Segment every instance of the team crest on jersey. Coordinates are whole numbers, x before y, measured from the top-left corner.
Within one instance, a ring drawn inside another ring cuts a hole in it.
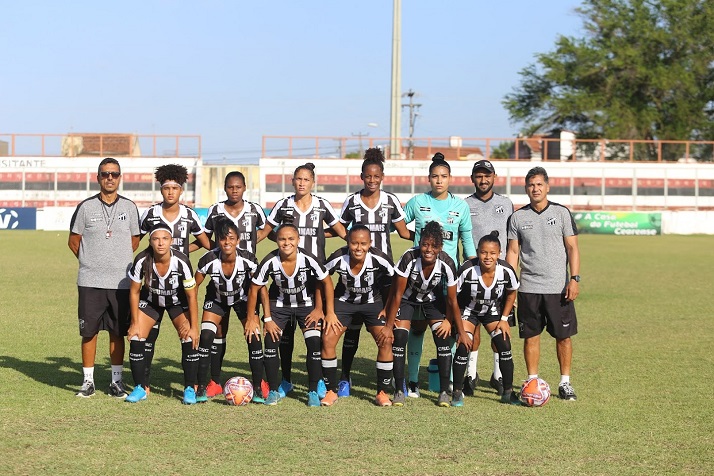
[[[124,213],[119,214],[117,218],[117,219],[121,221],[125,221],[127,220],[127,216],[125,212],[122,212]]]
[[[386,218],[388,215],[388,210],[386,207],[382,207],[379,213],[379,217],[382,218]]]
[[[447,224],[453,224],[454,222],[454,217],[449,216],[447,219]]]
[[[498,206],[495,208],[495,212],[498,214],[504,214],[505,212],[503,206]]]
[[[304,283],[307,281],[307,276],[305,271],[301,271],[298,276],[297,279],[299,282]]]
[[[547,225],[556,225],[556,219],[553,217],[551,217],[547,219]]]
[[[372,274],[371,273],[367,273],[366,275],[365,273],[364,279],[363,277],[365,283],[370,286],[373,285],[374,279]]]
[[[243,219],[241,223],[244,228],[246,228],[250,227],[251,222],[249,218]]]
[[[173,275],[169,278],[169,283],[171,286],[175,286],[179,283],[178,282],[177,276]]]
[[[181,234],[185,233],[187,228],[186,227],[185,222],[184,224],[183,222],[179,224],[177,228],[178,230]]]
[[[314,221],[317,221],[319,218],[319,214],[317,211],[313,211],[310,215],[309,218]]]
[[[236,277],[235,281],[238,286],[242,286],[245,280],[245,276],[241,274]]]

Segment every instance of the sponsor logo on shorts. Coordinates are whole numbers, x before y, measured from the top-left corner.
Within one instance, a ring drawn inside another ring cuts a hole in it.
[[[141,300],[139,303],[138,307],[141,309],[143,309],[147,307],[148,306],[148,302],[144,300]]]
[[[82,330],[84,329],[85,325],[85,320],[83,319],[79,319],[79,329]]]

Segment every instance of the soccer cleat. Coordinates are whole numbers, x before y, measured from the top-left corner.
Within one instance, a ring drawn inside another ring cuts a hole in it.
[[[392,401],[393,406],[403,406],[405,402],[405,395],[403,391],[399,390],[395,392],[394,397]]]
[[[492,374],[490,379],[489,384],[497,393],[497,395],[501,396],[504,394],[503,381],[501,377],[500,376],[497,380],[493,374]]]
[[[505,394],[501,395],[500,402],[506,404],[518,406],[522,406],[523,405],[518,396],[515,392],[511,391],[512,392],[503,393]]]
[[[338,389],[337,393],[338,397],[348,397],[350,396],[351,388],[351,379],[347,380],[341,380],[338,384]]]
[[[452,407],[463,407],[464,405],[464,393],[463,391],[455,390],[453,393],[451,404]]]
[[[124,385],[123,381],[120,380],[115,382],[111,382],[109,386],[108,393],[111,396],[117,398],[125,398],[130,393],[126,389]]]
[[[381,391],[376,395],[375,400],[375,404],[378,406],[383,407],[392,406],[392,402],[389,397],[384,391]]]
[[[322,405],[321,404],[320,400],[316,391],[309,391],[307,395],[307,406],[310,407],[319,407]]]
[[[560,384],[558,389],[559,397],[564,400],[569,401],[574,401],[578,399],[573,388],[569,382]]]
[[[223,387],[218,383],[212,380],[211,380],[207,386],[206,387],[206,395],[208,398],[212,398],[216,396],[221,395],[223,392]]]
[[[294,386],[292,383],[286,380],[282,380],[282,381],[278,389],[281,398],[285,398],[285,396],[293,390]]]
[[[407,396],[411,398],[420,398],[420,392],[418,382],[414,382],[410,381],[408,384],[408,389]]]
[[[268,396],[270,390],[268,382],[264,380],[261,380],[261,384],[260,387],[262,396],[265,400]]]
[[[278,391],[270,390],[268,396],[265,400],[264,404],[272,406],[273,405],[277,405],[280,401],[282,398],[279,393]]]
[[[463,385],[463,394],[469,396],[473,396],[478,383],[479,379],[478,373],[476,373],[475,377],[467,376],[465,377]]]
[[[323,406],[332,406],[338,399],[338,394],[331,390],[328,390],[324,398],[321,399],[320,404]]]
[[[327,389],[323,379],[318,380],[317,389],[317,394],[319,399],[324,399],[327,393]]]
[[[85,380],[82,385],[81,389],[76,394],[77,397],[88,398],[95,394],[95,387],[94,382]]]
[[[257,393],[254,393],[252,399],[251,398],[251,403],[262,404],[264,404],[266,401],[267,400]]]
[[[147,400],[147,393],[145,389],[140,385],[136,385],[130,394],[126,397],[125,401],[131,403],[136,403],[143,400]]]
[[[199,403],[204,403],[208,401],[207,393],[205,385],[199,385],[196,391],[196,402]]]
[[[187,386],[184,391],[183,398],[183,404],[188,405],[192,405],[197,403],[196,394],[195,390],[194,390],[193,386]]]
[[[451,405],[451,398],[447,392],[446,391],[442,391],[439,395],[438,400],[438,406],[443,407],[450,407]]]

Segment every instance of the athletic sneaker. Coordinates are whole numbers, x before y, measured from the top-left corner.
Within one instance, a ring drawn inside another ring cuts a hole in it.
[[[187,386],[184,391],[183,398],[183,404],[188,405],[192,405],[197,403],[196,394],[195,390],[194,390],[193,386]]]
[[[451,406],[456,407],[463,407],[464,405],[464,393],[463,391],[455,390],[452,397]]]
[[[350,396],[351,388],[351,378],[348,380],[341,380],[338,384],[338,389],[337,393],[338,397],[348,397]]]
[[[282,381],[278,389],[281,398],[285,398],[285,396],[293,390],[294,386],[292,383],[286,380],[282,380]]]
[[[323,379],[318,380],[317,389],[317,394],[319,399],[324,399],[327,393],[327,389]]]
[[[256,393],[254,393],[252,399],[251,398],[251,403],[262,404],[264,404],[266,400],[266,399],[261,396],[260,394]]]
[[[109,386],[108,393],[110,396],[118,398],[125,398],[130,393],[126,389],[122,380],[120,380],[115,382],[111,382]]]
[[[410,381],[408,384],[408,389],[407,396],[413,398],[420,398],[420,394],[418,382],[414,382]]]
[[[204,385],[199,385],[196,391],[196,402],[199,403],[204,403],[208,401],[208,398],[206,392],[206,386]]]
[[[147,400],[147,393],[145,389],[140,385],[136,385],[130,394],[126,397],[125,401],[131,403],[136,403],[143,400]]]
[[[219,395],[223,394],[223,387],[218,383],[212,380],[211,380],[207,386],[206,387],[206,395],[208,398],[212,398]]]
[[[501,396],[504,394],[503,381],[501,376],[497,380],[493,374],[492,373],[489,383],[491,387],[492,388],[497,391],[497,395]]]
[[[564,400],[569,401],[573,401],[577,400],[575,391],[568,381],[567,383],[561,383],[558,389],[559,397]]]
[[[264,380],[261,380],[261,383],[260,387],[262,396],[264,399],[267,398],[270,390],[268,382]]]
[[[322,406],[332,406],[338,399],[338,394],[331,390],[328,390],[324,398],[322,398],[320,402]]]
[[[307,395],[307,406],[310,407],[319,407],[322,405],[321,404],[320,400],[316,391],[309,391]]]
[[[442,391],[439,395],[438,400],[438,406],[443,407],[450,407],[451,405],[451,398],[447,392],[446,391]]]
[[[515,392],[511,391],[511,392],[503,394],[500,399],[501,403],[519,406],[523,405],[518,396]]]
[[[477,372],[475,378],[468,376],[465,377],[463,385],[463,394],[469,396],[473,396],[476,387],[478,383],[479,379],[478,373]]]
[[[405,395],[403,391],[399,390],[395,392],[394,397],[392,403],[395,406],[403,406],[405,402]]]
[[[76,393],[76,397],[88,398],[95,394],[95,387],[94,382],[85,380],[82,385],[80,391]]]
[[[277,405],[280,401],[282,398],[279,393],[278,391],[270,390],[268,396],[265,400],[264,404],[267,405]]]
[[[384,407],[391,406],[392,402],[389,397],[384,391],[380,391],[376,396],[375,400],[375,404],[378,406]]]

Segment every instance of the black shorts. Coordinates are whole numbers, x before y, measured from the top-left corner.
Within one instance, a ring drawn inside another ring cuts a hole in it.
[[[536,294],[519,292],[517,314],[520,338],[534,337],[540,335],[545,328],[552,337],[558,339],[564,339],[577,334],[577,321],[574,303],[565,299],[564,294]]]
[[[363,323],[369,328],[374,327],[383,327],[386,322],[385,318],[380,319],[379,314],[384,308],[382,301],[378,301],[374,303],[353,304],[344,302],[336,299],[334,303],[335,312],[341,324],[346,327],[354,329],[359,329]]]
[[[481,324],[485,325],[490,323],[499,321],[502,315],[495,315],[489,314],[482,316],[472,313],[465,319],[463,319],[463,309],[461,309],[462,319],[471,323],[477,327]]]
[[[397,320],[411,321],[415,315],[422,315],[425,320],[443,320],[445,316],[445,308],[439,305],[439,302],[414,303],[409,301],[402,300],[397,315]]]
[[[222,318],[229,318],[231,309],[233,309],[240,320],[246,319],[247,315],[246,311],[247,307],[247,303],[244,301],[240,301],[231,306],[217,301],[206,300],[204,303],[203,310],[217,315]]]
[[[313,311],[314,307],[278,307],[275,305],[275,301],[271,301],[270,304],[271,312],[270,316],[276,324],[281,330],[281,331],[285,329],[288,323],[292,322],[297,324],[301,330],[306,330],[305,319],[309,313]],[[311,326],[310,329],[320,329],[321,322],[316,325]],[[293,326],[294,329],[297,326]]]
[[[129,301],[129,289],[107,289],[84,287],[78,286],[78,312],[79,332],[82,337],[90,338],[96,336],[101,330],[105,330],[112,334],[119,336],[126,336],[130,324]]]
[[[171,320],[172,320],[184,313],[188,312],[188,306],[184,307],[180,305],[171,305],[167,307],[162,307],[154,303],[152,303],[142,299],[139,302],[139,310],[151,318],[155,321],[160,321],[163,315],[166,310]]]

